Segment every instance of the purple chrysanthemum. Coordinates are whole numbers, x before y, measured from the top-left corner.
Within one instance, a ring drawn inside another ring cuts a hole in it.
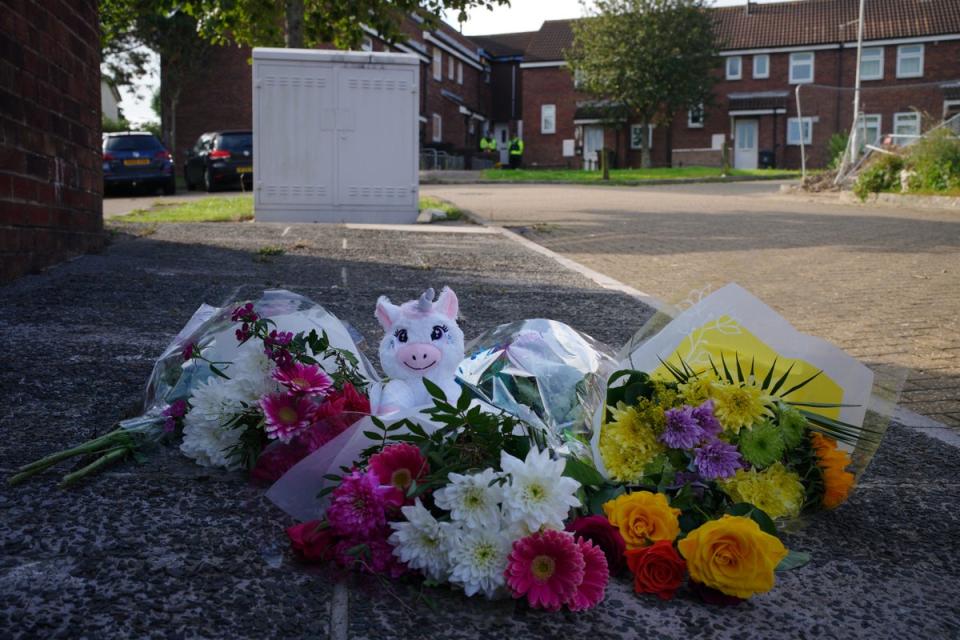
[[[697,421],[700,427],[703,431],[706,437],[716,437],[722,432],[723,428],[715,416],[713,400],[708,400],[692,410],[693,416]]]
[[[385,508],[390,505],[392,487],[382,486],[376,473],[369,469],[367,472],[355,471],[344,477],[337,488],[331,493],[332,499],[325,516],[336,534],[346,536],[367,536],[386,523]]]
[[[665,412],[666,422],[666,428],[659,438],[663,443],[672,448],[679,449],[690,449],[697,445],[704,437],[704,433],[693,413],[694,409],[687,405],[676,409],[670,409]]]
[[[733,477],[738,469],[742,467],[741,458],[736,446],[715,438],[696,450],[694,461],[700,473],[705,479],[712,480]]]

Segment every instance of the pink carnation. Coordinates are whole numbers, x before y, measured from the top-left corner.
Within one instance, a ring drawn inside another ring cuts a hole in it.
[[[570,611],[580,611],[594,607],[603,600],[605,589],[609,579],[609,572],[606,557],[601,547],[595,546],[588,540],[582,538],[577,541],[585,563],[584,577],[575,593],[566,603]]]
[[[319,366],[300,363],[296,362],[284,367],[275,369],[273,376],[280,383],[291,391],[298,393],[312,395],[325,395],[332,386],[333,381]]]
[[[375,530],[386,525],[385,509],[396,508],[399,504],[393,494],[393,487],[381,486],[377,476],[371,469],[365,472],[355,471],[343,478],[340,484],[331,494],[332,499],[326,513],[327,518],[334,531],[339,535],[355,537],[367,537]]]
[[[556,611],[573,598],[584,579],[586,564],[580,547],[571,534],[552,530],[545,530],[516,541],[508,558],[508,564],[505,574],[507,584],[515,598],[526,597],[532,607]]]
[[[417,446],[407,443],[397,443],[386,447],[369,459],[369,468],[376,473],[381,484],[393,486],[405,495],[414,480],[418,480],[430,473],[429,464]]]
[[[308,398],[287,393],[277,393],[264,396],[260,401],[260,405],[264,413],[266,422],[266,431],[269,438],[288,442],[295,436],[309,427],[313,419],[314,405]]]

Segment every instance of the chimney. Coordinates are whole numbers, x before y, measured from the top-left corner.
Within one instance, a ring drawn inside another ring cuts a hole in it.
[[[745,9],[745,15],[750,15],[751,13],[751,0],[746,0]]]

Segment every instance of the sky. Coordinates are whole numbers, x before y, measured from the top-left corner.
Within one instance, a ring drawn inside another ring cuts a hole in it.
[[[468,12],[468,21],[463,24],[463,33],[473,35],[537,30],[544,20],[575,18],[583,15],[583,7],[579,0],[512,0],[509,6],[498,6],[492,11],[484,9],[476,9]],[[142,78],[132,87],[121,88],[121,108],[125,116],[131,123],[138,124],[159,119],[150,107],[150,100],[153,92],[159,84],[159,64],[155,57],[150,65],[148,75]],[[716,0],[713,4],[718,6],[743,5],[746,0]],[[457,15],[455,13],[444,16],[450,24],[457,28]],[[755,0],[761,2],[769,2],[778,0]]]

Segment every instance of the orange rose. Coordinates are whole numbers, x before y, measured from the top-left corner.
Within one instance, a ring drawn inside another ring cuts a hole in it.
[[[788,553],[779,539],[762,531],[756,522],[747,517],[724,515],[721,519],[708,522],[688,534],[686,538],[678,542],[679,551],[686,560],[691,579],[728,595],[746,599],[757,593],[769,591],[775,583],[774,570]]]
[[[681,511],[670,507],[665,495],[643,491],[620,495],[602,506],[611,524],[619,529],[628,549],[643,548],[657,541],[663,540],[672,542],[680,532],[678,517]]]

